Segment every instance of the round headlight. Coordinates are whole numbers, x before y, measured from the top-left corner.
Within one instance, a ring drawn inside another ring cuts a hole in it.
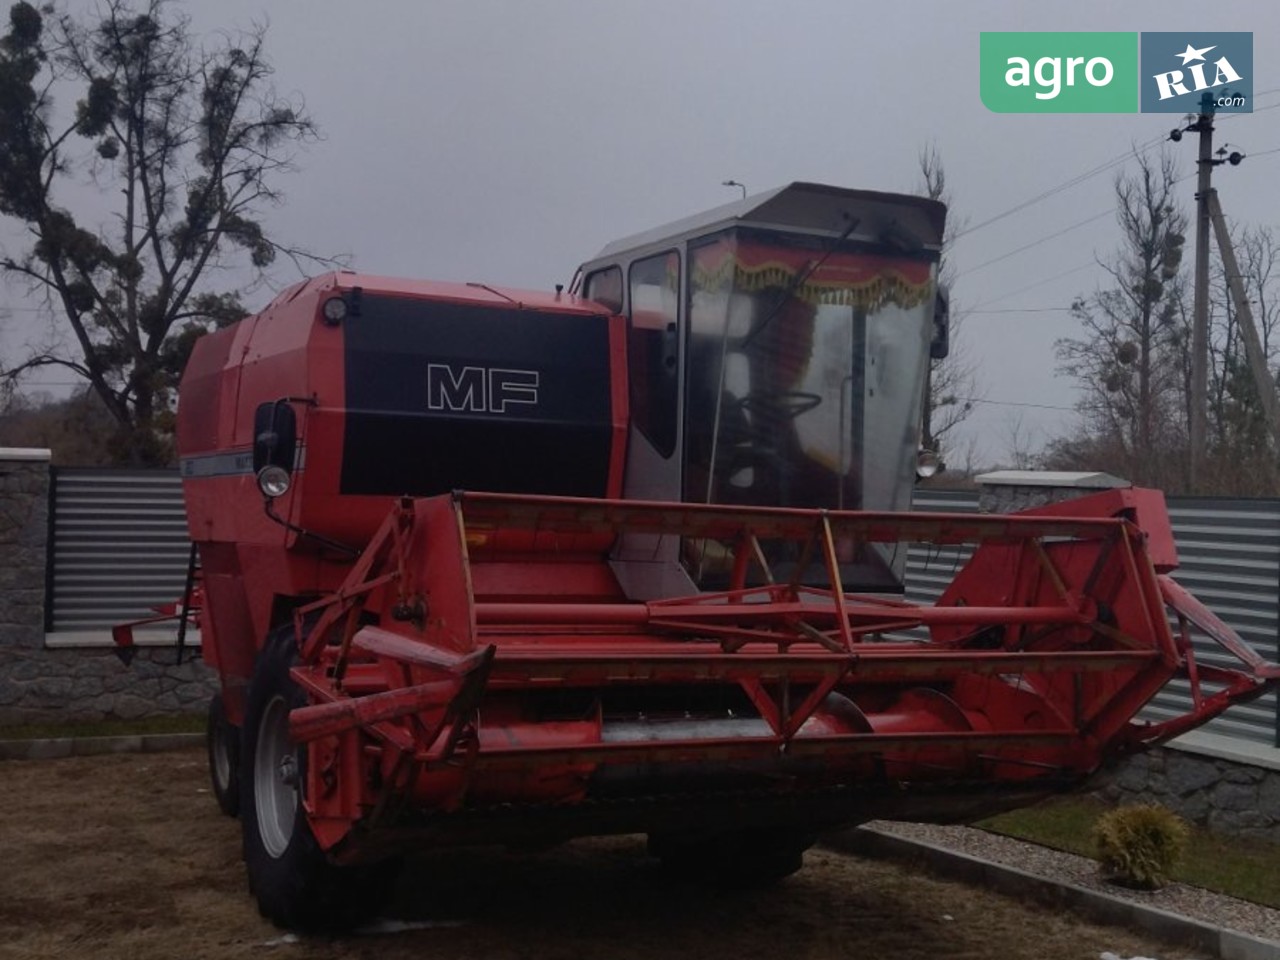
[[[939,473],[943,468],[943,463],[936,452],[922,448],[918,453],[916,471],[918,478],[927,479]]]
[[[269,465],[261,469],[257,475],[257,482],[260,490],[266,498],[276,498],[284,495],[289,489],[291,480],[289,472],[282,467],[275,465]]]
[[[322,312],[325,322],[331,325],[335,325],[339,323],[347,316],[348,308],[345,299],[339,296],[335,296],[328,299],[323,303]]]

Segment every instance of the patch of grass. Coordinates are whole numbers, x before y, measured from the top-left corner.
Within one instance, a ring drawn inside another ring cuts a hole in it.
[[[1177,881],[1280,909],[1280,845],[1263,841],[1215,834],[1198,827],[1192,827],[1184,856],[1171,876]],[[1111,808],[1091,796],[1054,798],[1032,807],[1003,814],[974,824],[982,829],[1094,859],[1098,858],[1092,838],[1092,829],[1099,816]]]
[[[131,720],[108,720],[93,722],[52,722],[16,725],[0,725],[0,740],[20,740],[97,737],[154,734],[189,733],[200,733],[205,731],[205,716],[203,712],[196,714],[167,715]]]
[[[1082,796],[1070,796],[1053,798],[1033,806],[1012,811],[978,822],[974,826],[996,833],[1094,859],[1095,853],[1091,835],[1094,822],[1111,807],[1092,797]]]

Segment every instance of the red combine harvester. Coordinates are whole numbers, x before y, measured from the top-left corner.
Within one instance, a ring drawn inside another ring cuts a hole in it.
[[[223,692],[211,708],[211,762],[220,805],[241,817],[250,885],[265,916],[284,926],[335,929],[379,908],[392,863],[414,847],[456,844],[540,845],[592,834],[646,832],[657,857],[703,875],[762,881],[790,874],[820,832],[876,817],[961,822],[1077,786],[1108,759],[1180,733],[1261,692],[1277,673],[1167,576],[1177,563],[1161,494],[1127,489],[1010,516],[909,514],[926,367],[946,349],[946,319],[935,281],[945,207],[923,199],[795,183],[611,245],[583,267],[569,295],[335,273],[290,288],[260,314],[198,341],[181,385],[178,438],[190,530],[203,566],[203,656],[219,671]],[[972,554],[935,606],[911,605],[900,594],[908,544],[972,545]],[[1192,711],[1156,725],[1133,720],[1148,699],[1177,675],[1190,681]],[[1239,670],[1195,662],[1192,626],[1240,659]]]

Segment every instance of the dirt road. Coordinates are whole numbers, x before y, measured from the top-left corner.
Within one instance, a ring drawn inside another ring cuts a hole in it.
[[[123,755],[50,761],[0,762],[0,788],[8,810],[0,826],[0,957],[120,960],[204,960],[208,958],[422,958],[532,960],[695,958],[699,960],[782,960],[970,958],[977,960],[1097,959],[1102,951],[1167,959],[1189,955],[1175,948],[890,866],[820,850],[809,853],[806,870],[771,891],[735,894],[672,884],[644,855],[643,839],[630,837],[577,843],[535,856],[471,851],[435,855],[407,870],[386,915],[415,925],[412,929],[338,939],[296,941],[259,918],[247,891],[239,850],[239,824],[220,815],[208,791],[202,750],[146,755]]]

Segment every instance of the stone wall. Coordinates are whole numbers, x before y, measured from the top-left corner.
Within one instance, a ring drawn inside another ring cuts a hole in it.
[[[111,649],[99,647],[21,650],[0,647],[0,725],[115,719],[131,719],[188,712],[203,713],[212,694],[217,690],[216,675],[188,647],[181,665],[176,663],[176,650],[171,647],[139,647],[136,658],[126,667]]]
[[[1132,486],[1128,481],[1102,473],[1030,471],[996,471],[976,477],[980,487],[979,510],[984,513],[1011,513],[1091,495],[1105,490]]]
[[[183,664],[176,664],[176,651],[170,647],[141,648],[131,666],[126,667],[108,646],[48,649],[45,642],[45,586],[48,544],[48,507],[51,476],[49,450],[0,450],[0,725],[84,720],[129,719],[181,712],[202,712],[216,686],[214,674],[188,649]]]
[[[1104,776],[1097,791],[1102,798],[1113,804],[1159,803],[1191,822],[1220,833],[1258,837],[1280,844],[1280,771],[1167,747],[1160,747],[1127,759],[1117,768]]]

